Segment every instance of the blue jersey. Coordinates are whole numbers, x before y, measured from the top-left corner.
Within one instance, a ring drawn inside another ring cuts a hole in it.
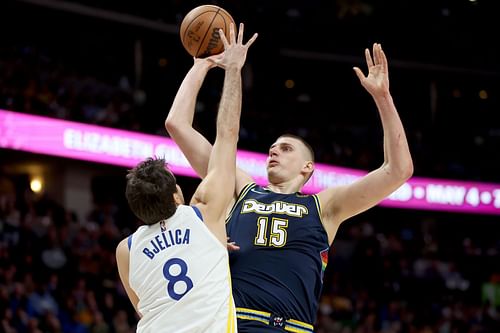
[[[260,310],[273,315],[281,316],[310,324],[314,323],[322,288],[323,273],[326,267],[329,247],[327,234],[321,222],[319,201],[316,195],[305,195],[300,193],[286,194],[275,193],[252,182],[242,190],[227,221],[227,231],[230,239],[240,246],[240,250],[230,253],[230,261],[234,300],[237,308],[259,310],[249,312],[249,316],[253,313],[264,322],[269,319],[258,316]]]

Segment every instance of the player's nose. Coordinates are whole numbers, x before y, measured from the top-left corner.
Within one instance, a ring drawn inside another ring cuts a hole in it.
[[[272,147],[271,149],[270,147],[269,154],[270,157],[277,156],[278,154],[279,149],[276,147]]]

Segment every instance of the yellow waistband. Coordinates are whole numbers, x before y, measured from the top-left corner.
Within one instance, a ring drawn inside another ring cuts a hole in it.
[[[253,320],[261,322],[268,325],[272,325],[270,322],[272,314],[268,312],[244,308],[236,307],[237,314],[237,318],[245,320]],[[313,333],[313,325],[307,323],[292,319],[284,319],[285,322],[283,326],[284,330],[286,331],[298,333]]]

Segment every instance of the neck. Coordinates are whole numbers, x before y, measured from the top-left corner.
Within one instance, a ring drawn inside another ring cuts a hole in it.
[[[270,190],[274,192],[284,194],[288,194],[295,193],[301,190],[302,186],[302,182],[295,181],[291,181],[278,183],[274,183],[270,182],[266,187]]]

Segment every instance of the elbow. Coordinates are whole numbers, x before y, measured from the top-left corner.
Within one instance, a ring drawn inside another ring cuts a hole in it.
[[[406,181],[412,177],[414,172],[414,166],[412,161],[410,160],[406,167],[404,169],[402,175],[403,179]]]
[[[414,167],[413,162],[411,158],[409,158],[397,168],[397,173],[398,177],[401,181],[403,183],[405,182],[413,176],[414,171]]]
[[[169,116],[168,116],[165,121],[165,128],[169,135],[172,136],[172,133],[175,133],[178,127],[178,126],[175,120],[174,120]]]
[[[411,158],[402,162],[398,163],[390,163],[386,164],[383,168],[388,175],[390,175],[390,178],[394,181],[395,185],[399,186],[405,183],[409,179],[413,176],[414,168]]]

